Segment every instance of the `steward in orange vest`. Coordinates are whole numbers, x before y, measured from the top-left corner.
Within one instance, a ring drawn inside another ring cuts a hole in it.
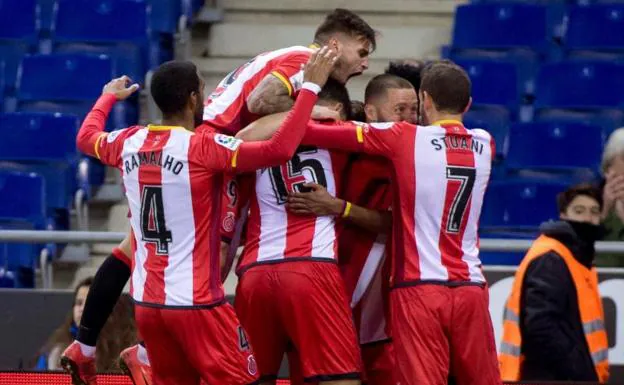
[[[591,381],[605,383],[609,377],[608,344],[604,321],[604,316],[595,267],[593,267],[594,243],[605,232],[599,224],[602,200],[600,192],[587,185],[580,185],[559,195],[561,221],[544,223],[540,228],[542,235],[535,241],[517,270],[511,294],[506,306],[504,319],[503,338],[499,352],[499,360],[502,378],[506,381]]]

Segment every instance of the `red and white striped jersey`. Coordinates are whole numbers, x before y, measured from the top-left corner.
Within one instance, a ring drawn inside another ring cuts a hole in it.
[[[389,285],[389,263],[384,263],[388,258],[386,236],[371,232],[345,221],[343,221],[339,235],[339,264],[347,292],[350,296],[354,319],[359,335],[360,344],[365,344],[382,341],[389,339],[389,325],[387,321]],[[368,155],[356,154],[347,168],[348,172],[344,178],[342,198],[363,207],[378,210],[390,210],[392,205],[391,170],[392,166],[387,159]]]
[[[130,222],[134,235],[134,261],[131,282],[131,294],[136,302],[164,306],[184,307],[207,306],[223,301],[224,295],[220,277],[220,223],[223,174],[220,170],[228,169],[234,154],[234,144],[229,146],[221,144],[218,140],[222,135],[196,135],[179,127],[148,126],[148,128],[134,127],[112,133],[100,141],[99,152],[102,160],[108,164],[119,162],[131,214]]]
[[[289,192],[304,191],[303,184],[313,182],[323,186],[335,197],[340,188],[341,178],[347,159],[347,153],[314,148],[300,148],[294,157],[287,163],[277,167],[267,168],[256,171],[253,192],[251,196],[249,216],[247,222],[245,247],[237,268],[237,274],[241,274],[247,269],[258,264],[299,260],[303,259],[307,260],[336,261],[337,249],[337,232],[335,219],[331,216],[314,217],[296,215],[288,212],[285,206]]]
[[[359,151],[387,157],[393,165],[394,209],[392,238],[393,274],[393,286],[403,286],[421,282],[442,282],[452,284],[485,284],[479,257],[478,225],[485,191],[490,177],[494,143],[490,134],[480,129],[468,130],[459,121],[442,121],[430,126],[416,126],[405,122],[393,123],[350,123],[330,129],[310,122],[303,143],[348,151]]]
[[[313,50],[303,46],[295,46],[262,53],[233,71],[226,76],[208,98],[205,104],[203,122],[215,127],[220,132],[234,134],[258,118],[258,116],[250,113],[246,104],[251,92],[268,74],[272,74],[282,81],[292,96],[300,89],[303,83],[303,76],[302,65],[307,62]]]

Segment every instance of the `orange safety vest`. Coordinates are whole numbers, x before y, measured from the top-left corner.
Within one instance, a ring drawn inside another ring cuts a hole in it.
[[[585,336],[595,368],[600,383],[606,383],[609,377],[608,343],[604,320],[604,314],[598,286],[597,272],[595,268],[588,269],[574,258],[569,249],[555,239],[542,235],[535,241],[520,265],[516,273],[511,293],[506,305],[504,319],[503,336],[499,356],[499,362],[502,379],[506,381],[519,381],[522,362],[524,358],[521,354],[522,336],[520,330],[520,300],[525,272],[532,261],[548,252],[553,251],[559,255],[565,262],[575,285],[582,324]]]

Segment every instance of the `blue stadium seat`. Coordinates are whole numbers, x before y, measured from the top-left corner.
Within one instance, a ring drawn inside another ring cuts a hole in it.
[[[38,38],[38,16],[39,8],[36,0],[2,0],[0,3],[0,40],[26,41],[32,44],[36,42]]]
[[[601,128],[602,132],[607,136],[616,129],[624,125],[624,111],[618,110],[588,111],[545,110],[544,110],[535,116],[534,121],[539,122],[571,123],[575,123],[585,125],[597,126]]]
[[[569,18],[565,42],[566,49],[571,50],[606,51],[624,52],[624,3],[614,4],[595,4],[587,6],[572,6],[569,10]]]
[[[600,164],[605,135],[599,126],[587,125],[578,123],[552,122],[540,122],[538,123],[516,123],[511,126],[509,134],[509,148],[505,157],[507,170],[529,170],[551,172],[575,172],[599,175]]]
[[[115,66],[114,71],[118,74],[126,74],[137,81],[142,82],[148,67],[148,32],[146,3],[142,1],[126,0],[93,0],[89,1],[79,0],[57,0],[57,10],[52,34],[55,52],[83,52],[105,54],[111,57]]]
[[[458,58],[455,63],[464,68],[470,77],[472,85],[472,91],[473,104],[478,105],[499,105],[513,111],[516,110],[521,103],[524,89],[525,79],[520,79],[516,65],[510,62],[481,59],[472,59]]]
[[[88,192],[88,181],[77,179],[77,169],[80,159],[80,155],[76,148],[75,139],[79,124],[77,117],[69,115],[42,113],[10,113],[0,115],[0,135],[3,139],[0,143],[0,162],[14,162],[19,164],[22,169],[36,172],[44,177],[46,184],[47,208],[51,210],[70,210],[74,194],[79,187]]]
[[[22,63],[18,81],[17,104],[18,111],[35,112],[57,112],[78,115],[81,119],[88,112],[95,101],[101,95],[102,87],[113,77],[113,66],[111,60],[105,55],[71,54],[55,54],[51,55],[34,55],[25,57]],[[114,129],[123,128],[129,125],[128,121],[135,121],[137,113],[135,106],[125,103],[117,103],[114,108],[109,119],[108,127]]]
[[[11,198],[0,201],[0,229],[24,229],[28,230],[37,229],[43,229],[46,222],[45,203],[45,182],[42,177],[34,173],[20,173],[0,169],[0,196]],[[0,266],[5,268],[0,274],[1,285],[12,287],[34,287],[34,269],[37,262],[37,256],[41,246],[30,244],[6,243],[0,243]]]
[[[54,11],[56,0],[38,0],[39,7],[40,11],[40,24],[41,32],[45,37],[49,37],[53,23]]]
[[[496,144],[496,152],[498,157],[502,158],[505,151],[508,131],[509,131],[510,120],[509,115],[506,111],[498,109],[486,109],[482,110],[478,109],[471,109],[464,115],[463,120],[464,123],[467,128],[481,128],[486,130],[494,137]]]
[[[481,230],[489,232],[506,230],[529,231],[536,231],[541,223],[551,219],[558,219],[558,212],[556,202],[556,195],[570,186],[569,180],[552,179],[510,179],[491,182],[487,190],[480,223]]]
[[[147,3],[151,6],[151,11],[149,14],[149,24],[151,31],[156,33],[175,34],[178,30],[179,22],[180,18],[183,13],[183,5],[181,0],[147,0]]]
[[[452,44],[454,48],[465,49],[489,49],[494,50],[519,48],[528,49],[547,54],[552,48],[552,34],[548,7],[538,4],[512,3],[487,3],[485,4],[466,4],[458,6],[453,31]]]
[[[536,89],[535,108],[540,109],[548,108],[567,109],[620,109],[624,107],[624,93],[620,91],[624,88],[624,66],[613,63],[607,62],[576,60],[565,61],[565,62],[544,64],[540,70],[536,83]]]

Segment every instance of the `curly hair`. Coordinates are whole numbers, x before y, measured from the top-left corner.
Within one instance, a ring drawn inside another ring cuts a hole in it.
[[[355,13],[346,9],[336,8],[335,10],[328,14],[322,24],[317,29],[314,36],[314,40],[317,42],[324,42],[328,40],[333,33],[344,33],[356,37],[360,37],[365,39],[370,42],[373,50],[376,48],[376,31],[365,21],[361,17]]]

